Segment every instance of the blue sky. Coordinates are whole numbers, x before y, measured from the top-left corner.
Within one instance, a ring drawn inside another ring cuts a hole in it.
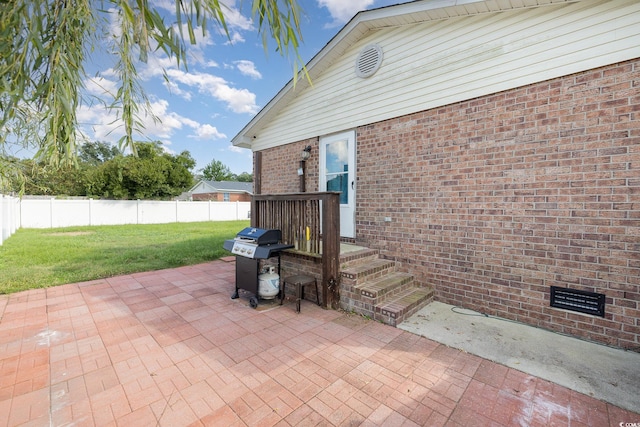
[[[212,27],[204,39],[198,31],[198,46],[189,46],[188,71],[178,67],[163,55],[151,54],[146,64],[139,64],[139,72],[155,115],[161,120],[155,123],[150,117],[144,118],[145,132],[137,140],[160,140],[166,150],[175,154],[187,149],[197,163],[195,173],[214,159],[221,161],[230,168],[233,173],[252,172],[252,157],[249,150],[233,147],[230,141],[251,119],[293,76],[292,62],[275,51],[275,43],[270,43],[266,51],[246,11],[238,9],[240,4],[251,4],[246,0],[226,0],[226,4],[230,7],[227,17],[231,41]],[[303,11],[302,24],[303,43],[300,49],[301,59],[308,62],[358,11],[407,2],[399,0],[298,0]],[[87,140],[115,142],[122,136],[117,120],[98,103],[82,106],[77,117]],[[112,58],[104,56],[96,59],[85,67],[88,75],[95,76],[85,82],[87,92],[99,98],[116,87],[112,69]],[[174,8],[172,0],[158,0],[153,4],[165,8],[169,15]],[[170,82],[164,80],[162,69],[166,71]]]

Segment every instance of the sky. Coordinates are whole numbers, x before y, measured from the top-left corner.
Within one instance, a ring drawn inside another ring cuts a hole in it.
[[[137,141],[161,141],[166,151],[175,155],[187,150],[196,161],[195,174],[214,160],[221,161],[235,174],[252,173],[252,156],[250,150],[233,147],[231,140],[277,93],[293,77],[293,62],[275,50],[275,43],[270,41],[266,50],[249,15],[239,5],[252,3],[246,0],[225,0],[230,10],[225,14],[229,30],[229,38],[211,26],[204,38],[199,30],[197,46],[189,46],[188,69],[181,68],[160,53],[150,53],[147,63],[138,63],[138,71],[153,111],[158,120],[143,116],[144,133],[135,137]],[[325,46],[358,11],[407,2],[400,0],[297,0],[303,11],[301,26],[303,42],[298,50],[303,61],[307,62]],[[113,112],[109,113],[96,99],[105,98],[105,92],[114,91],[117,86],[112,67],[114,58],[105,54],[95,57],[85,66],[89,77],[85,82],[88,102],[82,106],[77,115],[83,133],[88,140],[115,143],[122,136],[121,127]],[[174,6],[173,0],[157,0],[151,3],[163,9],[169,21]],[[163,69],[169,80],[164,78]]]

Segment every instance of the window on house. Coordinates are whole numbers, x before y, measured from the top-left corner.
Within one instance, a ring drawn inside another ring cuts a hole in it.
[[[230,201],[230,193],[223,193],[223,201],[227,201],[226,202]]]

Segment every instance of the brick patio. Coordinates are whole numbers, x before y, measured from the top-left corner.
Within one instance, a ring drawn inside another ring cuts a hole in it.
[[[0,426],[204,426],[312,426],[316,425],[461,426],[618,426],[622,423],[640,423],[640,415],[526,374],[401,330],[339,311],[324,310],[307,301],[298,315],[293,301],[282,306],[264,303],[256,310],[249,308],[247,298],[229,299],[234,289],[234,262],[221,260],[200,265],[131,275],[0,296]]]

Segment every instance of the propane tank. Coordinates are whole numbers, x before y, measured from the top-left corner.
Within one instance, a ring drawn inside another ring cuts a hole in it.
[[[274,299],[277,295],[280,289],[279,284],[279,275],[275,273],[275,269],[273,266],[269,266],[266,271],[266,272],[258,276],[259,282],[259,296],[264,299]]]

